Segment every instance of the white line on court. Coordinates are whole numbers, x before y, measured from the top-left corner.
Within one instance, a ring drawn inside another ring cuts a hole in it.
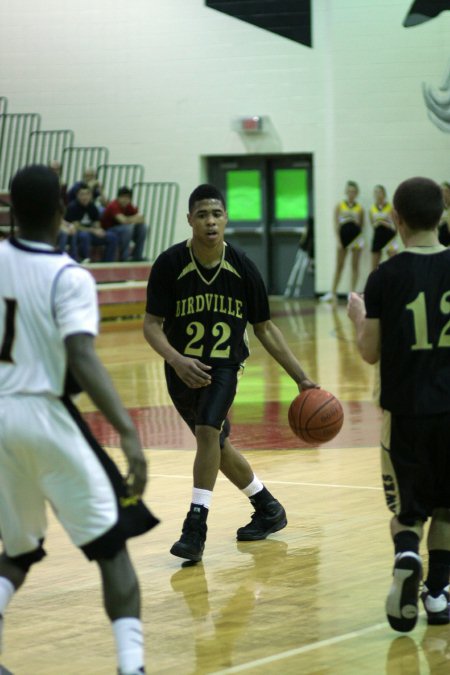
[[[358,485],[336,484],[330,484],[306,482],[288,481],[267,480],[263,483],[268,484],[301,486],[322,487],[326,488],[349,489],[382,491],[383,487],[363,486]],[[149,477],[172,478],[191,480],[193,476],[182,475],[152,474]],[[228,482],[228,479],[224,478],[218,478],[218,482]]]
[[[266,657],[250,662],[215,672],[210,675],[230,675],[233,673],[239,673],[259,666],[263,666],[319,649],[333,645],[348,640],[358,638],[362,636],[382,629],[388,627],[388,622],[383,622],[361,630],[355,631],[342,635],[320,641]]]

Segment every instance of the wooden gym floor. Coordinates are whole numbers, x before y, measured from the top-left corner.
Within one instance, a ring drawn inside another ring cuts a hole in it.
[[[152,533],[129,543],[141,582],[147,673],[157,675],[186,675],[247,673],[254,675],[381,675],[442,675],[450,673],[450,626],[428,628],[422,611],[415,631],[404,636],[391,631],[384,616],[384,601],[389,585],[393,557],[388,528],[389,514],[383,501],[378,460],[379,415],[373,404],[374,369],[358,358],[344,305],[335,309],[308,301],[272,301],[273,317],[311,377],[342,400],[345,413],[344,427],[335,440],[318,448],[302,448],[287,427],[287,408],[297,389],[261,348],[250,331],[252,349],[231,415],[233,443],[242,449],[257,474],[287,508],[288,527],[264,541],[237,543],[235,529],[249,521],[251,509],[246,498],[224,479],[218,479],[208,524],[209,530],[203,563],[183,568],[181,560],[169,555],[169,548],[177,538],[190,501],[193,438],[174,412],[165,390],[162,363],[142,339],[141,322],[104,324],[98,342],[99,352],[139,427],[150,462],[150,478],[145,499],[162,522]],[[116,671],[112,634],[102,609],[97,567],[86,562],[49,512],[48,557],[31,571],[28,581],[8,609],[4,635],[4,665],[16,675],[110,675]],[[83,395],[78,402],[99,438],[123,468],[115,435]]]

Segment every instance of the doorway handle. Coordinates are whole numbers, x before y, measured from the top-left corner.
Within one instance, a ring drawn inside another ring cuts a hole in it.
[[[225,235],[233,235],[237,234],[254,235],[262,236],[264,233],[264,229],[261,225],[257,227],[250,227],[252,228],[243,227],[237,228],[239,227],[227,227],[225,230]]]
[[[278,226],[272,225],[270,228],[270,234],[293,235],[297,236],[304,234],[306,230],[306,226],[296,226],[298,227],[290,226]]]

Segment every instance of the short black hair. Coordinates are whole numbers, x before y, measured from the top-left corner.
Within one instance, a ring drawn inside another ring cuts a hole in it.
[[[58,213],[62,213],[59,178],[53,170],[44,165],[30,165],[18,171],[12,179],[10,191],[14,217],[18,225],[25,230],[40,231],[48,229],[53,223],[54,219]]]
[[[123,186],[118,189],[117,196],[118,197],[126,195],[130,197],[131,199],[132,194],[133,194],[131,189],[130,188],[126,186]]]
[[[221,202],[226,211],[226,205],[225,200],[222,193],[214,186],[210,184],[201,184],[191,193],[188,204],[189,212],[190,214],[193,210],[194,206],[196,202],[201,201],[207,199],[212,199],[217,200]]]
[[[444,207],[442,191],[441,187],[434,181],[430,179],[422,177],[413,177],[402,182],[396,189],[393,199],[394,208],[410,229],[415,230],[432,230],[437,226],[441,217]]]
[[[89,190],[91,189],[89,185],[85,182],[84,181],[80,181],[77,185],[76,193],[78,194],[79,191],[88,189]]]

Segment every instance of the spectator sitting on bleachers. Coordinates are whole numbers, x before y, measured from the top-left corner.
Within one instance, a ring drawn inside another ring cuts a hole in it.
[[[112,231],[106,232],[101,226],[99,212],[92,199],[92,193],[89,187],[86,183],[81,183],[76,195],[76,199],[70,202],[66,210],[65,219],[76,226],[77,232],[78,253],[82,262],[87,262],[91,260],[91,246],[100,246],[104,248],[102,262],[112,262],[115,260],[118,242],[116,234]]]
[[[62,252],[67,251],[70,256],[75,260],[78,260],[77,238],[78,238],[76,227],[74,224],[69,222],[62,218],[60,228],[58,234],[56,248]]]
[[[110,202],[103,213],[101,221],[104,229],[108,232],[113,232],[118,236],[119,250],[119,257],[120,261],[142,261],[147,259],[143,257],[143,252],[147,229],[143,214],[139,212],[137,207],[132,204],[132,190],[127,187],[122,187],[118,189],[117,198]],[[133,240],[134,244],[131,256],[130,255],[130,244]]]
[[[77,238],[76,227],[67,221],[63,217],[58,235],[56,247],[62,252],[67,251],[71,257],[77,260]],[[49,162],[49,168],[57,175],[60,186],[60,193],[62,205],[62,211],[64,214],[68,201],[67,185],[61,182],[62,172],[62,163],[54,159]]]
[[[96,169],[92,167],[87,167],[83,173],[83,178],[72,185],[67,194],[69,201],[75,200],[79,187],[82,183],[86,183],[92,191],[92,198],[94,203],[98,209],[100,214],[103,212],[108,203],[108,198],[104,192],[102,184],[99,182]]]

